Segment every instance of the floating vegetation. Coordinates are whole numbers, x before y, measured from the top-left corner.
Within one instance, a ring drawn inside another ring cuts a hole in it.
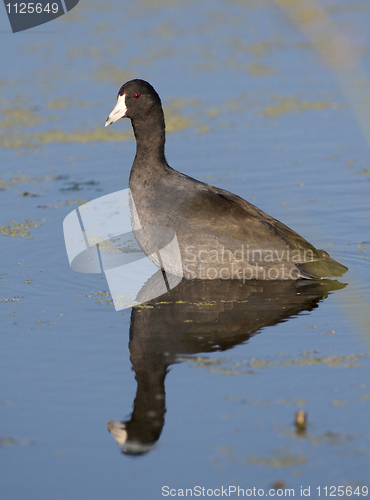
[[[110,293],[109,292],[101,291],[97,291],[99,292],[95,292],[90,294],[82,295],[85,297],[91,297],[95,295],[104,296],[110,297]]]
[[[58,209],[67,206],[75,205],[80,206],[84,204],[89,200],[85,199],[70,199],[65,202],[56,204],[54,205],[37,205],[37,208],[46,209]]]
[[[3,119],[0,123],[0,147],[7,149],[27,148],[44,146],[49,144],[68,143],[115,142],[134,140],[131,128],[124,130],[112,129],[106,130],[103,122],[90,131],[80,127],[70,131],[64,131],[58,128],[41,131],[19,130],[33,128],[42,123],[44,119],[39,115],[30,110],[24,109],[2,109]],[[208,131],[208,126],[200,123],[195,119],[184,115],[182,108],[192,106],[193,108],[197,106],[197,100],[185,100],[180,98],[173,100],[164,108],[167,132],[172,133],[192,127],[196,127],[200,131]],[[130,73],[104,66],[95,77],[101,80],[114,80],[114,84],[118,86],[132,77]],[[47,108],[53,110],[62,110],[68,108],[73,108],[73,104],[67,96],[48,102]],[[78,107],[92,107],[93,103],[79,102]]]
[[[68,97],[64,97],[50,101],[47,105],[47,108],[52,109],[65,109],[70,107],[71,105],[70,98]]]
[[[16,445],[25,446],[29,446],[35,444],[35,441],[30,439],[25,439],[21,440],[16,438],[10,437],[0,437],[0,448],[5,446]]]
[[[299,100],[295,97],[276,97],[277,101],[277,104],[271,105],[267,105],[262,112],[265,117],[271,118],[275,118],[275,117],[290,113],[295,113],[308,110],[315,110],[317,111],[325,109],[339,109],[342,105],[335,103],[327,101],[303,101]]]
[[[292,399],[287,398],[276,400],[253,400],[237,395],[233,395],[231,396],[226,396],[225,399],[231,402],[236,402],[253,406],[263,406],[273,404],[280,404],[278,405],[287,404],[291,404],[295,405],[299,407],[303,406],[307,404],[307,400],[298,398]]]
[[[78,191],[82,190],[86,186],[98,186],[104,183],[102,182],[104,181],[96,181],[92,180],[90,181],[86,181],[76,182],[77,181],[68,182],[64,183],[70,187],[60,188],[60,191]]]
[[[352,354],[341,356],[329,355],[331,356],[317,356],[318,353],[304,352],[293,359],[279,360],[251,358],[249,360],[235,361],[229,358],[208,358],[203,356],[189,357],[180,357],[178,361],[186,361],[197,367],[205,368],[212,373],[221,373],[227,375],[243,375],[256,373],[258,370],[266,368],[273,368],[285,366],[301,366],[324,365],[334,368],[352,368],[361,366],[360,360],[370,355],[370,351],[364,353]]]
[[[227,0],[232,4],[240,5],[243,7],[247,9],[256,9],[265,7],[269,5],[269,4],[268,0]]]
[[[12,132],[0,133],[0,147],[7,149],[28,148],[48,145],[54,143],[81,143],[81,144],[93,142],[117,142],[133,140],[133,134],[130,128],[124,131],[111,129],[108,132],[102,125],[92,130],[76,129],[70,132],[66,132],[59,129],[53,129],[42,132],[32,132],[26,133]],[[204,132],[209,130],[208,126],[200,123],[193,119],[185,116],[178,111],[172,108],[165,108],[166,130],[169,134],[195,126],[200,131]]]
[[[12,177],[9,181],[4,181],[0,178],[0,189],[4,189],[10,187],[11,187],[22,182],[33,183],[49,182],[57,180],[59,180],[57,176],[32,177],[27,176],[20,174],[20,175],[16,177]]]
[[[3,119],[0,123],[0,128],[12,129],[25,128],[32,128],[39,124],[43,122],[43,118],[32,111],[22,108],[7,108],[2,110]]]
[[[58,129],[54,129],[44,132],[22,133],[0,133],[0,147],[7,149],[27,148],[47,145],[53,143],[78,143],[101,142],[115,142],[127,140],[131,140],[132,136],[131,132],[113,130],[108,133],[102,126],[92,130],[85,130],[77,129],[71,132],[65,132]]]
[[[165,115],[166,119],[166,132],[171,133],[186,129],[198,125],[196,121],[190,118],[186,117],[175,111],[170,112]]]
[[[253,62],[248,63],[246,67],[248,72],[253,76],[263,76],[270,75],[276,72],[277,70],[276,68],[267,66],[256,61],[251,61]]]
[[[99,304],[105,304],[113,306],[114,304],[113,300],[111,299],[105,299],[103,300],[97,300],[96,303]]]
[[[99,296],[104,297],[110,297],[106,299],[101,299],[96,301],[97,304],[101,304],[114,305],[113,301],[109,292],[102,291],[98,291],[90,294],[86,294],[82,296],[85,297]],[[76,300],[80,300],[80,297],[77,297]]]
[[[324,442],[325,443],[336,445],[340,445],[353,440],[356,439],[356,436],[348,435],[343,433],[337,432],[332,432],[328,431],[320,435],[311,435],[306,437],[312,444],[317,445]]]
[[[243,39],[239,37],[232,37],[229,42],[232,46],[234,52],[246,52],[258,57],[263,56],[270,53],[272,50],[286,48],[286,42],[280,39],[276,38],[268,40],[262,40],[252,43],[248,43]]]
[[[130,71],[119,69],[113,65],[105,64],[94,74],[94,79],[98,81],[107,81],[112,83],[117,86],[121,86],[123,84],[127,81],[133,78],[133,73]]]
[[[251,456],[245,458],[244,463],[251,465],[264,465],[270,467],[276,468],[291,467],[308,464],[308,460],[306,456],[302,454],[298,455],[293,455],[288,452],[283,452],[281,456],[271,457],[263,457]]]
[[[19,223],[15,221],[9,221],[9,225],[5,226],[0,226],[0,234],[4,236],[17,237],[23,237],[27,236],[31,234],[29,229],[35,227],[40,227],[41,225],[38,221],[45,221],[49,219],[37,219],[32,220],[27,218],[24,223]]]
[[[333,406],[346,406],[348,403],[348,401],[344,400],[332,400],[331,403]]]

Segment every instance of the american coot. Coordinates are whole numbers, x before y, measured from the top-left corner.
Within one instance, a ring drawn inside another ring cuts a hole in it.
[[[141,228],[135,234],[143,251],[149,254],[144,228],[163,227],[171,228],[176,234],[181,254],[182,269],[166,264],[166,271],[189,278],[214,279],[262,279],[266,280],[307,278],[316,279],[341,276],[348,269],[330,258],[327,252],[316,249],[297,233],[238,196],[224,190],[196,180],[173,169],[167,163],[164,150],[165,140],[165,122],[160,97],[148,82],[137,79],[125,83],[119,90],[117,104],[107,119],[105,127],[124,117],[131,119],[137,145],[136,155],[131,171],[129,185],[135,208],[134,231],[139,217]],[[156,264],[163,268],[157,260]]]

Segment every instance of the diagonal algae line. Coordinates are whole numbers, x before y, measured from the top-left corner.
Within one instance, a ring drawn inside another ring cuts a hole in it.
[[[316,0],[273,0],[277,6],[285,12],[294,25],[298,27],[308,39],[325,64],[334,74],[341,90],[351,108],[370,148],[370,93],[368,85],[370,81],[361,63],[361,54],[353,48],[343,33]]]
[[[327,13],[318,0],[273,0],[278,7],[283,10],[292,23],[305,35],[326,66],[335,76],[340,89],[347,101],[370,148],[370,81],[362,65],[361,54],[353,48],[349,40],[344,36],[342,31]],[[350,287],[342,291],[339,298],[341,307],[345,310],[347,315],[360,331],[366,335],[367,342],[370,338],[370,315],[369,311],[370,297],[364,297],[357,301],[355,311],[353,307],[353,298]]]

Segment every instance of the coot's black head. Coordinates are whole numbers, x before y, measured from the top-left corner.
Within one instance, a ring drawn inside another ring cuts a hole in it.
[[[141,118],[145,120],[149,115],[157,110],[162,113],[161,101],[156,91],[147,81],[136,79],[127,82],[120,88],[117,99],[117,104],[110,114],[105,124],[106,127],[115,122],[119,119],[125,117],[135,121]]]

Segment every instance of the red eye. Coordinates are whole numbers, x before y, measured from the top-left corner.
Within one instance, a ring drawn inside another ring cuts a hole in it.
[[[133,99],[139,99],[140,97],[140,93],[135,93],[133,97],[135,98]]]

